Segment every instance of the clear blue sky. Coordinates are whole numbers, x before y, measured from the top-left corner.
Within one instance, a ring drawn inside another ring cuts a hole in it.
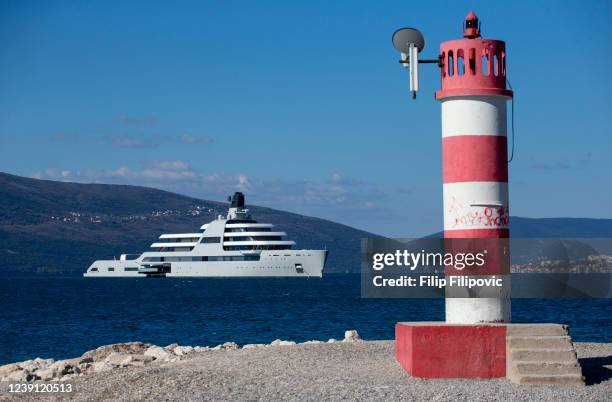
[[[423,55],[436,57],[440,41],[461,37],[461,22],[471,8],[481,17],[483,36],[507,40],[509,77],[516,94],[516,157],[510,166],[511,214],[532,217],[611,217],[612,85],[612,2],[600,1],[495,2],[491,1],[303,2],[218,2],[4,1],[0,7],[0,170],[26,176],[86,182],[125,183],[152,186],[208,199],[223,200],[231,191],[245,190],[248,202],[325,218],[386,235],[409,236],[440,230],[442,225],[440,107],[432,95],[439,85],[438,72],[431,64],[422,68],[421,94],[416,102],[410,101],[406,73],[397,63],[398,56],[390,43],[391,33],[400,26],[418,26],[428,39]]]

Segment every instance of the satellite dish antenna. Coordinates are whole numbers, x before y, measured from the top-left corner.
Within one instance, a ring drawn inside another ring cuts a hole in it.
[[[411,44],[418,49],[418,52],[421,52],[424,48],[425,44],[425,40],[421,32],[416,29],[412,28],[400,28],[393,33],[392,40],[393,46],[402,53],[408,54]]]
[[[421,32],[413,28],[400,28],[393,33],[392,40],[393,46],[400,52],[401,56],[400,62],[409,69],[410,77],[409,83],[414,99],[416,98],[416,93],[418,90],[418,66],[419,62],[418,57],[418,53],[424,49],[425,44],[425,40]]]

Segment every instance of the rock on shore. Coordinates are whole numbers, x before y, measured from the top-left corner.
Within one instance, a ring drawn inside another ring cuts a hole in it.
[[[64,381],[89,374],[104,372],[119,368],[132,367],[141,367],[153,363],[174,362],[193,354],[218,350],[233,350],[240,349],[239,345],[233,342],[227,342],[211,348],[206,346],[184,346],[173,344],[163,347],[147,343],[137,342],[129,342],[102,346],[96,349],[85,352],[82,356],[64,360],[45,359],[39,358],[0,366],[0,382]],[[244,349],[264,347],[271,347],[296,345],[296,342],[277,339],[268,344],[248,344],[243,346]],[[357,342],[362,340],[356,330],[347,330],[343,342]],[[321,343],[321,341],[308,341],[304,344]]]

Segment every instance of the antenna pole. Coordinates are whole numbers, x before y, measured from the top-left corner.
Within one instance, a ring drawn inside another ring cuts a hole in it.
[[[409,46],[409,50],[408,57],[409,55],[410,78],[410,89],[412,92],[412,98],[416,100],[416,93],[418,90],[418,48],[411,43]]]

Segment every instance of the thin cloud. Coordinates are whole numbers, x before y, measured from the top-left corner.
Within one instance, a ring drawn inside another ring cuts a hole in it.
[[[347,185],[351,186],[363,184],[365,183],[362,180],[351,178],[346,177],[343,175],[339,173],[333,173],[328,181],[330,183],[332,183],[338,185]]]
[[[541,170],[568,170],[574,167],[567,161],[558,161],[556,162],[541,162],[535,163],[530,166],[532,169]]]
[[[56,142],[67,142],[79,140],[80,136],[78,133],[72,133],[61,132],[53,134],[49,138],[50,140]]]
[[[205,136],[197,136],[184,133],[186,134],[179,134],[177,137],[178,141],[184,144],[190,145],[201,144],[209,144],[213,142],[213,139],[209,137]]]
[[[165,143],[188,145],[201,145],[213,143],[213,139],[205,136],[196,136],[188,134],[170,135],[130,135],[125,134],[121,135],[107,135],[103,137],[105,141],[116,147],[125,148],[157,148],[162,142]]]
[[[57,180],[62,181],[73,181],[70,180],[72,173],[70,170],[65,170],[54,168],[49,168],[42,172],[36,172],[31,175],[32,178],[39,179]]]
[[[124,166],[108,170],[72,170],[53,168],[31,175],[36,178],[66,181],[143,185],[209,199],[221,199],[235,191],[245,192],[250,199],[261,205],[320,215],[326,215],[335,211],[343,214],[364,212],[370,215],[384,213],[384,209],[381,204],[387,197],[378,187],[359,180],[342,177],[337,173],[324,180],[290,180],[254,178],[244,173],[227,174],[223,173],[213,173],[205,174],[197,171],[187,162],[180,160],[153,160],[142,163],[140,167],[135,168]]]
[[[141,136],[119,135],[108,135],[103,138],[112,145],[116,147],[125,148],[154,148],[159,146],[159,138],[156,136]]]
[[[160,121],[154,116],[146,116],[140,117],[130,116],[123,114],[121,114],[115,117],[114,121],[120,124],[133,126],[134,125],[146,125],[150,126],[155,125]]]

